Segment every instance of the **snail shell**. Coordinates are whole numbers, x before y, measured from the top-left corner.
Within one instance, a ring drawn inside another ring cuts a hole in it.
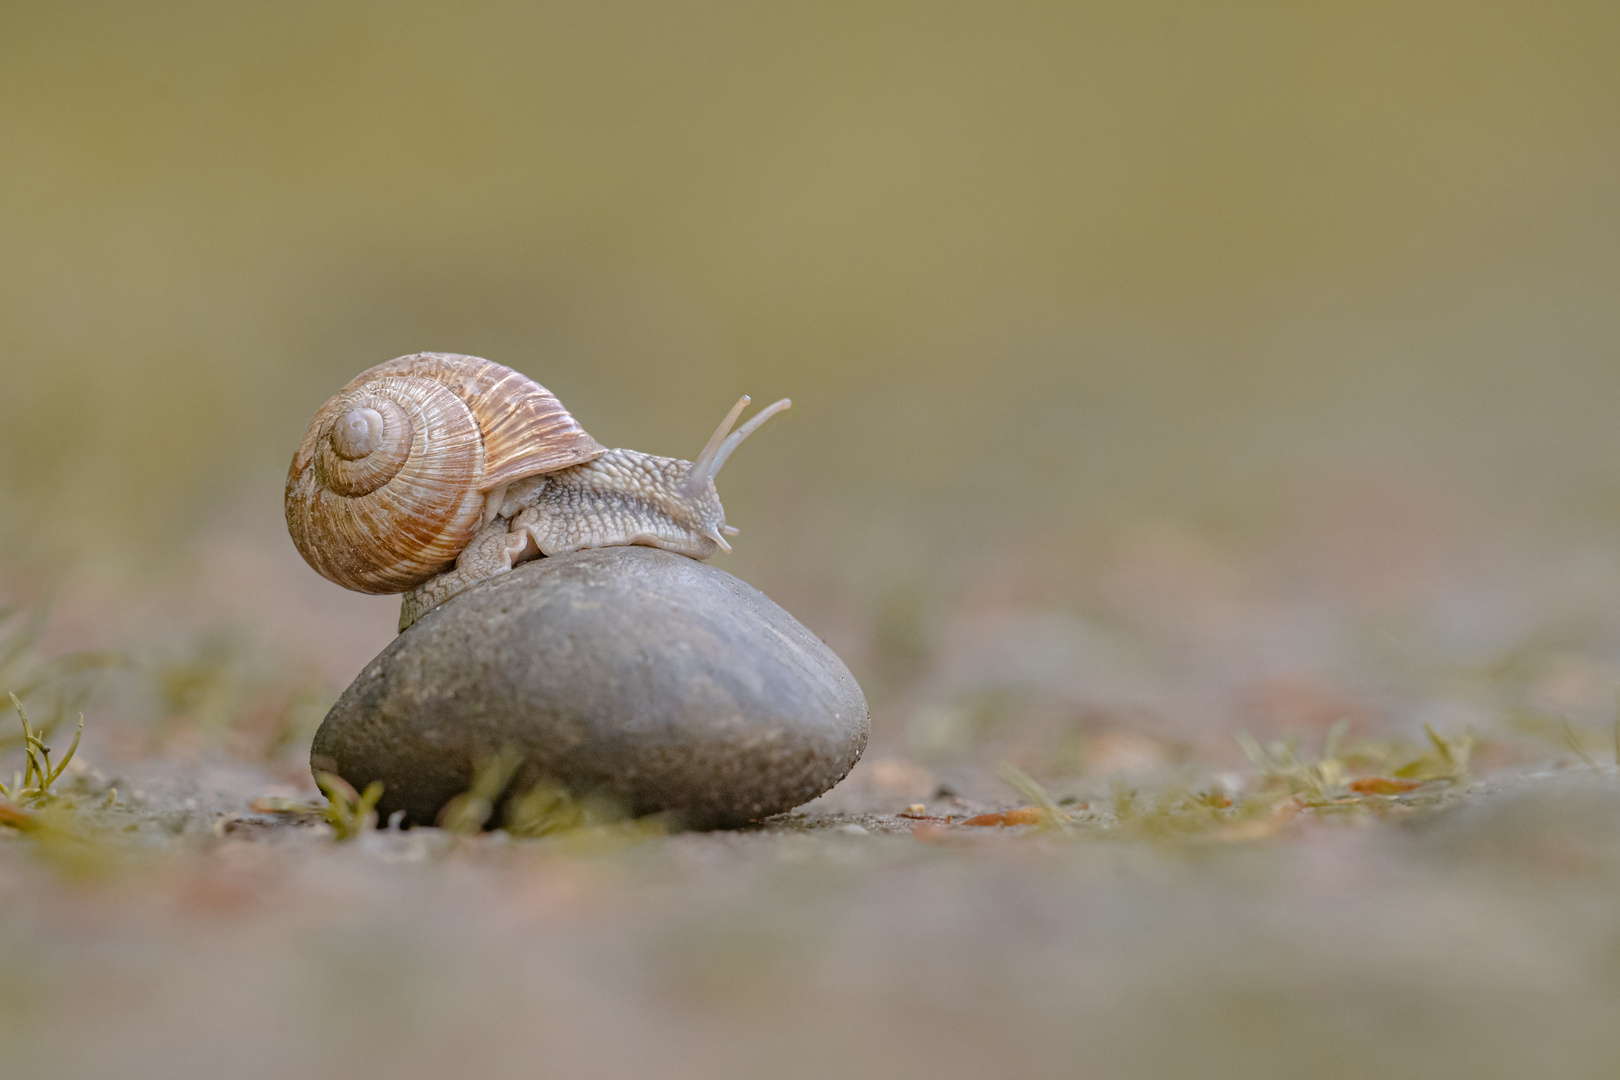
[[[477,357],[422,352],[388,361],[361,373],[321,408],[303,437],[290,467],[285,502],[289,532],[304,559],[323,576],[347,588],[370,593],[401,593],[450,568],[483,521],[487,493],[516,480],[589,462],[605,452],[548,390],[514,370]]]

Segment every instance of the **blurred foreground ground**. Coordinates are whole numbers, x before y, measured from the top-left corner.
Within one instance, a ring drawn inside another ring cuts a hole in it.
[[[873,747],[845,784],[800,811],[730,834],[643,834],[623,827],[562,832],[535,841],[430,829],[337,841],[319,817],[255,812],[276,797],[318,801],[305,766],[309,727],[352,668],[388,639],[392,606],[313,586],[312,598],[238,588],[264,626],[276,627],[278,605],[314,604],[314,626],[346,626],[349,654],[322,640],[189,632],[182,588],[144,609],[139,628],[100,629],[122,636],[121,669],[98,675],[81,752],[33,832],[0,828],[0,1050],[18,1076],[1349,1076],[1399,1070],[1439,1076],[1611,1076],[1620,1030],[1620,779],[1615,768],[1614,692],[1620,687],[1620,561],[1594,550],[1468,566],[1442,557],[1446,532],[1377,508],[1383,544],[1302,526],[1263,550],[1166,530],[1141,534],[1072,577],[1060,595],[1020,586],[1017,575],[953,597],[916,595],[888,601],[875,618],[800,599],[864,678],[876,707]],[[12,663],[21,678],[73,646],[116,646],[75,624],[78,599],[64,590],[43,642]],[[1029,826],[964,826],[970,816],[1030,806],[1033,796],[997,777],[1003,761],[1029,773],[1067,817]],[[281,539],[230,556],[275,581]],[[1233,735],[1242,730],[1269,744],[1251,761]],[[192,575],[208,589],[208,559]]]

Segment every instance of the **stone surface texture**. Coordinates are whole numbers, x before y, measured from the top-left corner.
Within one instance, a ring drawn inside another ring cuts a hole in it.
[[[362,791],[374,779],[386,786],[378,809],[384,818],[401,809],[412,823],[432,823],[447,800],[468,789],[476,765],[507,745],[523,754],[523,764],[505,791],[510,797],[546,778],[577,792],[610,796],[635,815],[667,811],[688,828],[732,827],[798,806],[830,788],[847,774],[865,747],[870,724],[865,698],[849,670],[824,643],[764,594],[718,568],[654,548],[616,546],[527,562],[448,601],[405,631],[368,665],[336,702],[313,739],[312,768],[337,773]]]

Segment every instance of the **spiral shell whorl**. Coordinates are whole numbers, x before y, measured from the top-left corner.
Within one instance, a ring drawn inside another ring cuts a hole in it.
[[[365,391],[345,396],[347,407],[340,407],[330,424],[330,434],[318,444],[313,465],[323,486],[341,495],[360,496],[376,491],[395,477],[408,459],[415,442],[413,417],[404,406],[379,392]]]
[[[603,452],[547,390],[510,369],[479,358],[447,354],[415,354],[378,365],[357,377],[318,412],[292,461],[286,495],[288,529],[305,560],[322,575],[343,586],[367,593],[403,592],[450,568],[481,523],[486,491],[517,478],[589,461]]]
[[[333,581],[361,592],[400,592],[448,567],[481,521],[485,456],[477,422],[466,404],[446,388],[430,381],[385,377],[360,390],[340,394],[317,419],[318,433],[309,466],[290,476],[286,506],[289,529],[297,547],[314,568]],[[350,415],[372,409],[383,420],[375,449],[352,459],[344,456],[373,440],[343,430]]]
[[[375,408],[361,405],[343,416],[333,428],[330,443],[334,451],[345,460],[353,460],[369,455],[379,449],[384,442],[385,420],[383,413]]]

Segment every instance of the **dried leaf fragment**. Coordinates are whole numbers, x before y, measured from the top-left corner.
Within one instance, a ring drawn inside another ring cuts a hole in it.
[[[988,827],[992,826],[1001,827],[1041,824],[1047,819],[1047,811],[1039,807],[1025,807],[1002,812],[977,815],[962,822],[965,826]]]
[[[1349,790],[1358,794],[1369,795],[1395,795],[1409,792],[1423,786],[1422,781],[1397,779],[1382,777],[1366,777],[1351,781],[1348,785]]]
[[[31,829],[37,825],[33,814],[9,802],[0,801],[0,824],[24,830]]]
[[[324,813],[324,807],[301,800],[280,796],[262,796],[250,800],[248,806],[251,811],[262,814],[297,814]]]
[[[1008,822],[1003,824],[1031,824],[1041,828],[1054,828],[1065,835],[1071,832],[1070,818],[1051,797],[1045,788],[1010,762],[1004,761],[997,766],[998,777],[1034,805],[1026,810],[1037,815],[1028,821]]]

